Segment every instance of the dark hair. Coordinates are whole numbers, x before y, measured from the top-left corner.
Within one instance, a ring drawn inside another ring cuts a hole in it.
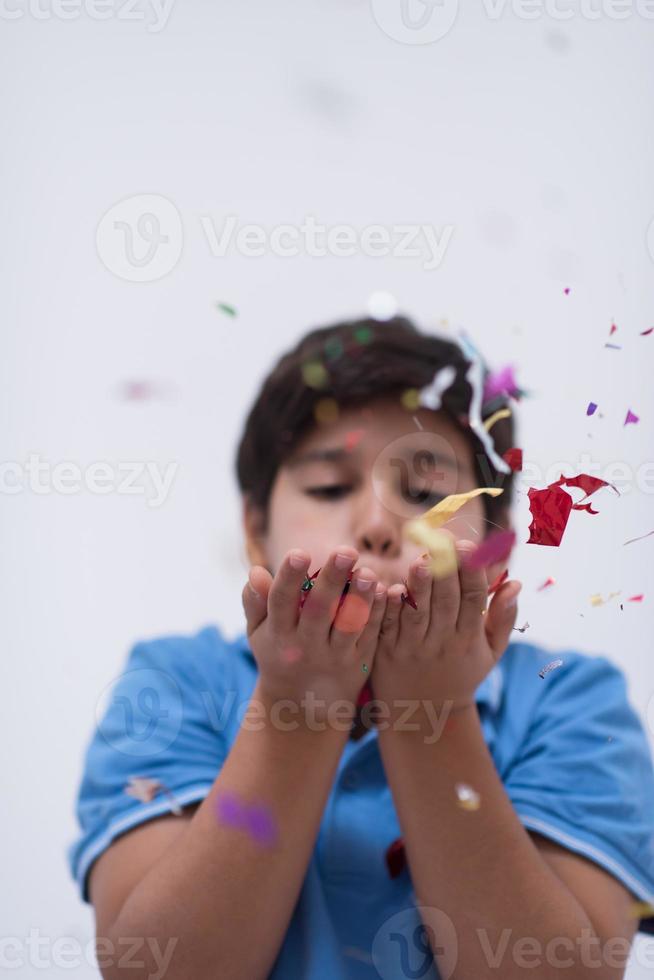
[[[459,344],[439,336],[423,333],[407,318],[398,316],[383,322],[367,319],[342,322],[310,331],[289,351],[282,356],[267,377],[248,415],[237,452],[236,472],[240,490],[263,512],[266,523],[269,498],[277,471],[307,432],[317,425],[315,409],[321,399],[333,399],[341,407],[356,406],[383,395],[399,396],[409,389],[420,389],[430,384],[437,370],[450,366],[456,370],[455,380],[442,396],[441,409],[467,437],[473,452],[475,474],[480,486],[503,487],[504,493],[498,497],[482,496],[488,521],[500,524],[510,508],[514,472],[499,473],[487,455],[481,442],[466,422],[473,390],[465,376],[470,364]],[[491,430],[496,453],[500,456],[514,445],[513,416],[496,421]],[[508,395],[500,395],[482,406],[482,418],[486,418],[509,403]],[[484,365],[484,378],[490,373]]]

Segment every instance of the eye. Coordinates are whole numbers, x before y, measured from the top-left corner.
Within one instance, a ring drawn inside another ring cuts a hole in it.
[[[305,492],[313,496],[320,497],[329,500],[335,500],[341,497],[343,493],[348,492],[351,488],[345,485],[326,485],[324,486],[307,488]]]
[[[424,488],[421,490],[414,490],[407,488],[403,495],[404,499],[410,503],[421,504],[428,503],[432,506],[444,499],[443,495],[436,492],[431,492]]]

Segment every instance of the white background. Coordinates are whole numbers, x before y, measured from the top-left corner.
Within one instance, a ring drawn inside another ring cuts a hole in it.
[[[403,44],[383,32],[365,0],[250,1],[246,3],[179,2],[158,32],[145,5],[138,20],[127,20],[117,0],[110,19],[62,19],[42,0],[41,15],[7,0],[0,29],[2,87],[3,185],[0,389],[4,415],[2,460],[24,463],[32,452],[48,463],[149,460],[179,468],[165,504],[151,508],[142,494],[2,493],[3,721],[3,935],[92,938],[92,911],[80,902],[65,863],[65,849],[77,833],[73,810],[83,751],[92,730],[96,703],[136,640],[217,623],[231,636],[244,627],[239,598],[247,569],[232,461],[247,409],[271,363],[308,328],[364,313],[371,292],[387,289],[424,328],[469,331],[494,367],[512,361],[529,396],[520,406],[518,443],[549,479],[579,471],[583,452],[603,466],[623,462],[635,477],[619,498],[604,490],[593,499],[601,514],[573,513],[561,549],[520,545],[511,572],[524,583],[518,619],[532,624],[525,638],[559,652],[568,648],[609,655],[626,670],[632,702],[645,722],[653,685],[654,537],[623,547],[623,541],[654,529],[653,473],[645,489],[634,486],[638,467],[652,459],[654,338],[638,334],[654,324],[654,264],[647,247],[648,224],[654,215],[652,106],[654,22],[641,16],[526,20],[509,9],[493,20],[479,2],[466,5],[448,35],[432,44]],[[312,216],[321,224],[454,226],[441,267],[426,272],[421,258],[276,256],[212,255],[199,218],[210,215],[219,233],[227,214],[268,229]],[[104,213],[123,198],[162,194],[181,214],[184,247],[169,275],[152,282],[128,282],[108,270],[96,250],[96,230]],[[117,386],[131,378],[161,384],[167,396],[142,403],[120,400]],[[526,484],[516,506],[521,542],[527,539]],[[96,976],[90,965],[58,970],[51,962],[46,975]],[[25,949],[16,977],[42,976]],[[591,594],[622,593],[607,606],[592,608]],[[238,307],[235,321],[215,309],[218,300]],[[612,321],[622,350],[605,349]],[[642,418],[638,425],[622,427],[628,407]],[[605,417],[585,418],[592,399]],[[643,604],[618,602],[644,592]],[[653,971],[633,966],[633,980]],[[549,575],[557,585],[536,591]]]

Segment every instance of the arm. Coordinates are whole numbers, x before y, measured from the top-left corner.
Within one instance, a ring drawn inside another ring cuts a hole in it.
[[[380,749],[397,810],[414,887],[421,904],[444,911],[454,923],[458,941],[458,957],[452,980],[490,975],[494,955],[499,957],[501,980],[522,980],[537,968],[539,980],[594,978],[598,980],[621,980],[636,925],[629,917],[630,892],[602,870],[525,830],[512,807],[486,745],[475,704],[458,712],[451,730],[434,744],[427,744],[424,737],[433,731],[425,718],[423,731],[394,731],[392,724],[379,734]],[[464,778],[481,795],[478,811],[459,809],[454,784]],[[622,953],[615,948],[615,942],[622,943]],[[604,944],[613,941],[611,952]]]
[[[118,951],[121,937],[151,938],[136,955],[146,962],[142,977],[157,973],[158,965],[150,946],[165,949],[171,937],[177,939],[166,975],[169,980],[191,976],[197,980],[218,976],[248,980],[267,977],[278,954],[304,879],[326,802],[347,734],[327,727],[325,731],[313,731],[303,724],[293,731],[278,731],[269,721],[271,705],[257,687],[254,697],[266,706],[266,720],[260,732],[243,726],[212,789],[183,830],[129,893],[114,921],[102,930]],[[216,795],[227,788],[244,800],[266,799],[277,818],[279,844],[265,850],[244,832],[219,824],[215,814]],[[120,977],[124,971],[115,966],[104,973],[107,980]],[[103,888],[92,895],[101,910]]]

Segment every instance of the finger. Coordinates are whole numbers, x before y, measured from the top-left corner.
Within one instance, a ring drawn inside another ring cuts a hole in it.
[[[363,567],[353,573],[349,589],[336,613],[330,634],[330,641],[333,648],[337,651],[352,647],[364,629],[368,621],[373,603],[377,577],[371,569]]]
[[[302,584],[306,581],[310,558],[308,554],[300,549],[293,549],[286,554],[270,588],[268,598],[268,614],[270,618],[272,629],[283,635],[295,630],[299,617],[299,609]]]
[[[267,613],[267,598],[273,580],[269,572],[261,566],[253,566],[250,570],[248,578],[242,592],[242,601],[246,619],[246,632],[249,637],[266,617]]]
[[[430,632],[436,631],[441,636],[443,631],[450,632],[456,628],[460,605],[460,590],[458,568],[444,577],[434,577],[432,585],[431,613],[430,622]],[[441,533],[449,535],[454,541],[454,534],[441,527]]]
[[[504,584],[500,590],[494,595],[489,608],[484,618],[487,638],[496,660],[502,656],[508,645],[511,633],[517,617],[517,599],[522,587],[520,582],[513,580]]]
[[[313,586],[306,599],[298,626],[298,635],[311,635],[312,639],[322,636],[323,639],[329,640],[333,621],[337,614],[340,600],[346,583],[358,556],[356,549],[343,545],[331,554],[315,580]]]
[[[373,604],[368,621],[357,641],[357,654],[366,664],[369,669],[371,668],[378,641],[382,621],[386,606],[387,592],[383,583],[378,583],[375,590]]]
[[[401,597],[405,590],[403,585],[394,584],[387,590],[387,597],[386,606],[382,620],[379,636],[379,644],[382,649],[392,652],[397,643],[399,632],[399,621],[402,604]]]
[[[419,558],[410,564],[407,580],[408,594],[403,606],[399,622],[399,636],[400,642],[419,643],[423,641],[430,625],[432,583],[431,562],[428,556]],[[411,599],[415,603],[416,609],[411,604]]]
[[[457,623],[457,632],[477,632],[482,625],[482,612],[486,610],[487,603],[488,581],[485,568],[471,569],[467,567],[466,558],[476,551],[476,546],[474,542],[463,539],[455,543],[460,562],[459,572],[460,590],[460,605]]]

